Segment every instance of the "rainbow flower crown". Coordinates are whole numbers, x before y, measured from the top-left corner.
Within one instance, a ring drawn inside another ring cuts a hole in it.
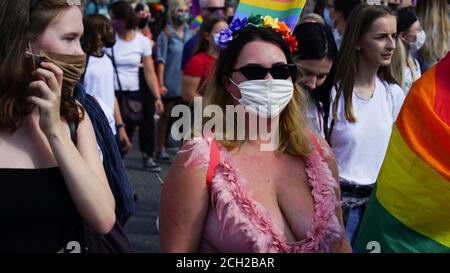
[[[290,29],[283,21],[279,21],[279,19],[269,16],[255,15],[251,15],[250,17],[242,19],[237,19],[233,20],[229,27],[223,30],[219,35],[219,46],[224,50],[228,45],[228,43],[238,36],[243,30],[251,27],[256,28],[271,28],[276,32],[281,34],[283,39],[285,40],[288,45],[291,52],[297,51],[297,42],[295,38],[291,33]]]

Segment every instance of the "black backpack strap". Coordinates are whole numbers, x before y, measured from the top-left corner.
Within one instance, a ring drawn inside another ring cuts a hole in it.
[[[74,121],[70,121],[72,122],[68,122],[68,125],[70,130],[70,134],[72,142],[76,145],[77,143],[77,135],[78,123]]]
[[[330,126],[325,132],[326,136],[326,140],[331,148],[331,135],[334,125],[335,120],[333,119],[332,118]]]

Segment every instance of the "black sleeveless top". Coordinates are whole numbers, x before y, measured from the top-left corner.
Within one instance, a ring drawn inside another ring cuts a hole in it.
[[[68,242],[77,241],[81,219],[70,196],[59,167],[44,169],[0,169],[0,252],[26,252],[31,253],[46,252],[55,253],[65,249]]]

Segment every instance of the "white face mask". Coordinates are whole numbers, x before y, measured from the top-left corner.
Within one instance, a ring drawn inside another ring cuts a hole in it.
[[[238,99],[231,94],[247,111],[262,118],[275,118],[283,111],[293,97],[294,87],[291,80],[283,80],[279,79],[269,80],[251,80],[242,82],[238,85],[230,79],[230,81],[240,89],[241,95],[241,99]]]
[[[218,47],[219,45],[219,38],[220,34],[219,33],[215,33],[214,35],[213,33],[213,37],[214,45]]]
[[[413,53],[419,51],[424,44],[426,39],[426,34],[422,29],[421,31],[417,33],[416,37],[416,41],[411,43],[409,43],[410,47],[410,51]]]

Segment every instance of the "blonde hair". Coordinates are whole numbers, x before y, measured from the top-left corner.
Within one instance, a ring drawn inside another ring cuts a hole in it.
[[[339,53],[333,66],[335,71],[332,85],[336,87],[336,96],[333,103],[332,113],[334,119],[338,119],[337,114],[337,110],[339,103],[340,97],[344,96],[344,111],[346,120],[354,124],[357,120],[353,112],[352,101],[354,84],[356,77],[358,56],[356,48],[358,43],[361,38],[370,28],[375,20],[387,16],[396,16],[391,10],[383,5],[377,5],[359,4],[351,12],[347,23]],[[389,83],[397,83],[391,72],[392,63],[388,66],[383,66],[378,69],[378,75],[385,81]]]
[[[392,74],[394,78],[398,83],[403,90],[405,87],[405,77],[404,68],[405,66],[409,68],[412,74],[413,81],[415,81],[419,78],[419,74],[417,72],[418,68],[414,59],[408,51],[407,51],[403,41],[398,37],[396,43],[396,48],[393,55],[391,64],[391,68]]]
[[[416,6],[415,10],[423,29],[427,35],[427,38],[424,45],[420,50],[426,64],[431,66],[446,55],[450,48],[450,23],[448,19],[447,8],[447,0],[418,0]]]
[[[175,10],[176,11],[180,6],[185,5],[188,7],[189,7],[188,2],[185,0],[170,0],[169,3],[168,8],[169,12],[168,14],[170,18]]]
[[[304,17],[303,15],[300,21],[300,24],[307,22],[311,22],[318,23],[322,25],[326,25],[325,21],[322,16],[316,13],[308,13],[307,15],[306,13]]]
[[[244,30],[235,40],[231,41],[226,49],[221,52],[215,69],[208,83],[206,99],[203,106],[214,105],[218,105],[225,114],[227,105],[234,105],[232,96],[226,88],[223,82],[230,72],[239,57],[240,52],[244,45],[252,41],[259,40],[275,44],[280,47],[285,54],[289,63],[293,63],[289,50],[280,35],[271,30],[263,28]],[[285,153],[296,156],[304,156],[310,153],[312,150],[310,139],[310,125],[309,120],[306,115],[307,103],[304,91],[296,84],[294,84],[294,96],[280,115],[279,140],[278,153]],[[243,144],[246,141],[232,140],[225,139],[221,143],[230,150]],[[232,129],[236,131],[237,118],[234,117],[235,128]],[[226,124],[226,115],[223,118],[223,124]],[[292,82],[296,83],[296,77],[294,77]],[[200,132],[194,132],[194,135],[199,135]],[[228,133],[224,129],[224,136]],[[205,119],[203,125],[209,120]]]
[[[174,22],[173,21],[172,16],[175,10],[176,11],[180,6],[184,5],[188,6],[188,4],[186,0],[170,0],[168,7],[169,12],[167,14],[167,19],[170,23],[172,26]],[[166,26],[163,31],[165,33],[169,40],[173,39],[172,38],[172,34],[170,30],[169,29],[169,25],[166,25]]]

